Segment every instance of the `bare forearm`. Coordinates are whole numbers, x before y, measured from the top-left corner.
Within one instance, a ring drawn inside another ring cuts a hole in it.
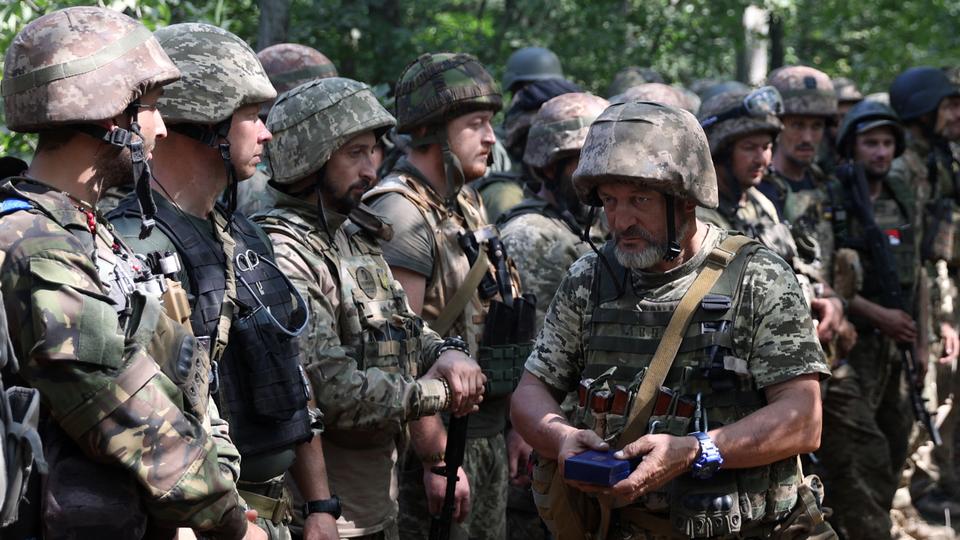
[[[816,375],[805,375],[767,390],[769,405],[732,424],[710,431],[711,436],[717,445],[724,459],[723,468],[747,468],[765,465],[796,455],[814,451],[819,447],[821,427],[821,407],[819,385]]]
[[[529,372],[524,372],[511,400],[511,419],[514,429],[518,431],[526,442],[534,448],[538,454],[550,459],[557,459],[563,436],[572,431],[577,431],[566,420],[555,397],[547,386]]]
[[[321,437],[317,435],[307,442],[301,444],[296,447],[296,459],[290,471],[304,499],[308,501],[314,500],[327,499],[331,496],[327,478],[325,462],[322,447]]]
[[[431,415],[409,423],[410,427],[411,443],[417,456],[424,459],[441,454],[445,451],[446,443],[446,432],[439,415]]]
[[[881,306],[864,298],[857,294],[849,303],[849,311],[851,315],[867,319],[871,324],[875,325],[881,316],[882,318]]]

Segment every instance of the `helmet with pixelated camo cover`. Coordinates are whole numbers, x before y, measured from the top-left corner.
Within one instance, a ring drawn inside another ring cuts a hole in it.
[[[752,116],[744,114],[719,121],[707,127],[705,131],[713,157],[719,159],[738,138],[758,133],[768,133],[775,137],[782,130],[782,124],[779,118],[774,114],[766,114],[762,116]],[[746,90],[735,90],[713,96],[702,105],[699,117],[701,121],[739,108],[750,92]]]
[[[856,103],[864,99],[863,95],[857,87],[855,82],[848,78],[844,77],[837,77],[831,80],[839,103]]]
[[[256,53],[278,95],[311,80],[339,76],[336,68],[332,61],[319,51],[311,47],[293,43],[280,43],[268,47]]]
[[[256,55],[248,44],[232,33],[215,26],[203,23],[181,23],[159,29],[154,33],[162,47],[184,75],[177,83],[168,86],[158,102],[158,107],[167,124],[197,124],[214,125],[229,119],[238,108],[250,104],[258,104],[274,99],[277,95]]]
[[[821,71],[807,66],[785,66],[775,70],[768,75],[767,84],[776,88],[782,97],[784,107],[782,116],[794,115],[809,116],[820,116],[834,119],[837,112],[838,99],[832,83],[829,77]]]
[[[706,137],[696,118],[685,110],[649,102],[629,102],[609,106],[591,125],[582,149],[579,165],[573,176],[574,186],[582,202],[595,206],[601,205],[595,190],[601,183],[626,182],[682,198],[693,199],[706,208],[716,208],[718,204],[717,180]]]
[[[499,88],[487,70],[472,55],[461,53],[430,53],[422,55],[406,66],[395,89],[397,129],[400,133],[411,133],[415,128],[445,123],[460,115],[480,110],[499,111],[502,106],[502,98]]]
[[[345,78],[334,77],[314,80],[300,85],[279,97],[268,115],[267,127],[274,137],[266,144],[272,175],[272,181],[281,184],[290,184],[317,172],[325,165],[333,153],[355,136],[373,131],[377,139],[396,123],[392,115],[381,105],[373,92],[366,84]]]
[[[24,27],[15,37],[6,52],[1,86],[7,127],[18,132],[35,132],[67,125],[89,123],[114,117],[122,113],[150,88],[171,83],[179,78],[180,73],[148,29],[134,19],[112,10],[98,7],[70,7],[41,16]]]
[[[673,107],[689,110],[689,101],[683,91],[672,86],[661,83],[645,83],[633,86],[621,93],[610,98],[610,104],[624,103],[630,101],[646,101],[664,104]]]
[[[506,63],[503,84],[503,89],[513,92],[517,83],[528,82],[539,80],[564,78],[560,61],[556,54],[548,49],[540,47],[524,47],[511,54]]]
[[[591,124],[609,104],[607,100],[588,93],[567,93],[553,98],[544,103],[533,119],[527,139],[523,160],[527,165],[537,168],[544,168],[566,157],[578,154],[582,147]]]

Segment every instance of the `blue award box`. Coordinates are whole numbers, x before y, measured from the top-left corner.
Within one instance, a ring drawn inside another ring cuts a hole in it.
[[[564,479],[605,486],[611,486],[628,477],[641,459],[624,460],[613,458],[615,450],[603,451],[596,451],[590,450],[566,459],[564,463]]]

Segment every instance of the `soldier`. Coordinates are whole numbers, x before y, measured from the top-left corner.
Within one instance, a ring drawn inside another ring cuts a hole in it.
[[[560,61],[556,54],[547,48],[537,47],[524,47],[512,53],[508,59],[506,64],[503,82],[503,90],[515,94],[528,84],[534,81],[538,81],[558,79],[563,79],[564,75]]]
[[[651,68],[644,68],[636,66],[629,66],[618,71],[607,90],[607,95],[612,97],[616,95],[621,94],[630,88],[645,83],[660,83],[662,84],[666,82],[660,73]]]
[[[644,83],[629,88],[622,93],[614,96],[610,98],[610,103],[616,104],[631,101],[648,101],[685,109],[695,114],[696,110],[691,110],[691,104],[688,98],[683,91],[675,87],[660,83]]]
[[[783,109],[780,118],[784,126],[778,136],[773,155],[772,166],[757,188],[774,203],[782,220],[789,224],[801,260],[815,281],[828,285],[832,283],[836,236],[844,231],[846,216],[841,197],[842,191],[838,182],[815,165],[814,160],[827,125],[835,117],[837,102],[832,83],[824,73],[806,66],[787,66],[773,71],[768,77],[768,83],[779,92],[783,100]],[[819,337],[825,341],[831,340],[844,325],[842,313],[846,305],[830,290],[817,293],[818,297],[829,299],[834,309],[824,311],[817,327]]]
[[[35,478],[18,530],[3,533],[18,537],[134,539],[175,535],[175,527],[188,527],[217,538],[262,537],[263,532],[247,523],[228,464],[227,447],[215,440],[207,407],[207,358],[184,327],[163,314],[159,291],[166,284],[150,273],[95,209],[98,197],[109,187],[131,182],[146,188],[150,173],[147,163],[155,142],[164,139],[167,130],[155,106],[163,88],[181,75],[146,27],[119,13],[98,7],[74,7],[46,14],[27,25],[15,38],[6,53],[2,86],[7,126],[14,131],[40,133],[38,147],[29,169],[0,186],[0,244],[4,253],[0,280],[13,348],[21,364],[17,381],[39,390],[42,402],[44,452],[50,468],[42,484]],[[149,215],[152,205],[148,189],[141,188],[139,200]]]
[[[892,524],[889,514],[907,455],[907,445],[913,420],[911,410],[900,390],[903,381],[901,347],[912,348],[917,338],[917,326],[911,314],[918,266],[913,203],[910,185],[895,184],[888,174],[894,158],[904,151],[904,132],[895,113],[886,105],[866,100],[850,109],[838,132],[837,155],[849,161],[836,170],[844,187],[849,225],[843,244],[858,251],[863,267],[863,289],[850,301],[850,319],[855,325],[860,338],[843,363],[834,368],[824,402],[824,427],[821,465],[834,514],[831,521],[846,539],[889,539]]]
[[[596,505],[585,493],[601,494],[597,538],[686,538],[775,537],[806,538],[816,527],[823,538],[835,537],[824,524],[808,479],[804,484],[796,454],[816,450],[820,434],[820,378],[828,372],[799,286],[783,259],[753,241],[698,221],[695,206],[717,207],[717,183],[706,139],[694,116],[685,111],[646,102],[612,105],[591,126],[573,182],[582,202],[604,207],[613,236],[600,253],[584,255],[570,268],[551,305],[512,404],[512,421],[545,461],[533,475],[542,515],[558,539],[574,538],[578,528],[593,533],[566,503]],[[571,457],[587,450],[605,452],[611,447],[603,438],[614,440],[618,459],[644,458],[630,476],[610,487],[574,482],[568,489],[560,472],[550,473],[552,459],[569,468]],[[586,388],[588,410],[577,406],[573,423],[562,415],[558,399],[582,385]],[[670,405],[651,410],[657,387]],[[611,393],[625,396],[619,410],[612,402]]]
[[[529,351],[534,315],[531,299],[521,296],[516,273],[500,244],[496,228],[487,223],[485,210],[475,190],[464,184],[483,175],[495,139],[490,120],[502,103],[496,83],[474,57],[464,54],[424,54],[407,66],[397,85],[397,131],[412,134],[411,150],[364,200],[393,223],[393,239],[382,244],[385,259],[406,292],[414,313],[420,314],[442,336],[462,336],[485,372],[490,386],[478,413],[470,417],[464,466],[469,481],[472,509],[463,527],[470,538],[503,538],[505,534],[505,509],[509,462],[526,459],[518,454],[523,442],[511,430],[505,438],[507,408],[522,360]],[[401,478],[401,536],[425,538],[428,512],[438,513],[443,489],[442,477],[431,473],[429,468],[443,462],[445,433],[438,417],[433,416],[411,423],[412,448]]]
[[[274,137],[268,144],[274,187],[275,208],[255,217],[274,242],[278,265],[308,300],[310,325],[300,338],[304,366],[325,419],[324,451],[332,489],[343,498],[343,512],[338,521],[339,535],[344,538],[397,539],[397,444],[408,421],[444,410],[470,411],[483,390],[483,376],[475,362],[466,357],[464,342],[454,339],[443,340],[410,311],[406,296],[381,256],[377,240],[390,238],[391,227],[359,202],[362,194],[375,180],[376,168],[371,157],[376,140],[396,123],[365,84],[342,78],[328,78],[304,84],[278,99],[266,124]]]
[[[831,79],[837,99],[837,113],[835,119],[828,124],[827,130],[818,149],[817,165],[824,171],[832,171],[838,164],[839,159],[836,150],[838,128],[843,121],[845,115],[852,107],[865,98],[851,79],[843,77],[838,77]]]
[[[264,232],[234,209],[237,180],[251,176],[269,135],[258,115],[262,103],[277,96],[254,52],[239,37],[209,24],[184,23],[156,30],[157,40],[185,76],[167,89],[157,105],[170,124],[170,134],[156,149],[154,160],[157,175],[152,184],[157,194],[156,228],[151,236],[137,235],[140,212],[132,198],[124,199],[110,217],[115,227],[141,254],[176,253],[184,265],[171,271],[180,277],[190,297],[190,324],[210,351],[218,388],[215,397],[243,460],[238,485],[242,499],[259,512],[259,522],[274,539],[289,538],[289,498],[283,488],[283,473],[289,469],[305,499],[325,508],[306,519],[305,536],[321,533],[335,538],[336,499],[328,492],[320,436],[314,436],[319,414],[308,408],[309,388],[300,365],[296,337],[307,324],[306,303],[273,261],[272,248]],[[227,205],[216,204],[225,189]]]
[[[271,83],[279,95],[310,80],[338,76],[337,71],[333,63],[322,53],[310,47],[292,43],[281,43],[263,49],[257,55]],[[267,173],[268,165],[264,156],[264,161],[258,166],[254,175],[237,186],[237,207],[240,212],[248,216],[272,207],[273,202],[269,196],[268,183],[270,179]],[[269,100],[261,107],[260,115],[265,124],[273,100]]]
[[[897,76],[890,88],[890,103],[899,116],[906,130],[906,150],[894,163],[890,172],[891,182],[913,187],[917,219],[915,225],[922,233],[919,251],[926,271],[919,278],[929,280],[919,290],[931,292],[929,302],[920,301],[920,308],[929,307],[931,325],[939,340],[938,344],[930,348],[930,358],[936,371],[938,402],[944,404],[949,394],[958,395],[958,381],[954,370],[959,346],[957,335],[957,313],[955,307],[957,275],[960,262],[960,236],[955,229],[960,212],[957,165],[950,151],[949,142],[960,140],[960,90],[952,84],[942,70],[930,67],[915,67],[907,70]],[[929,441],[916,453],[911,494],[914,505],[927,516],[941,518],[945,504],[960,515],[960,508],[956,503],[958,491],[956,476],[952,471],[952,442],[949,435],[944,437],[945,444],[937,448]],[[944,406],[942,431],[949,434],[957,416]]]

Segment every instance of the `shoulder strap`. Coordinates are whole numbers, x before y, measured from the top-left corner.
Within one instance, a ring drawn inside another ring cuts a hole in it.
[[[444,337],[454,322],[463,311],[469,301],[476,292],[480,283],[487,271],[489,262],[486,251],[481,249],[479,255],[470,269],[465,279],[449,302],[445,305],[443,310],[434,322],[430,323],[431,328]]]
[[[669,322],[662,339],[644,376],[629,414],[625,428],[619,437],[616,446],[620,448],[642,436],[653,407],[655,394],[664,381],[673,362],[691,320],[701,301],[713,287],[727,267],[744,246],[757,241],[744,235],[730,235],[708,255],[707,263],[684,295]]]

